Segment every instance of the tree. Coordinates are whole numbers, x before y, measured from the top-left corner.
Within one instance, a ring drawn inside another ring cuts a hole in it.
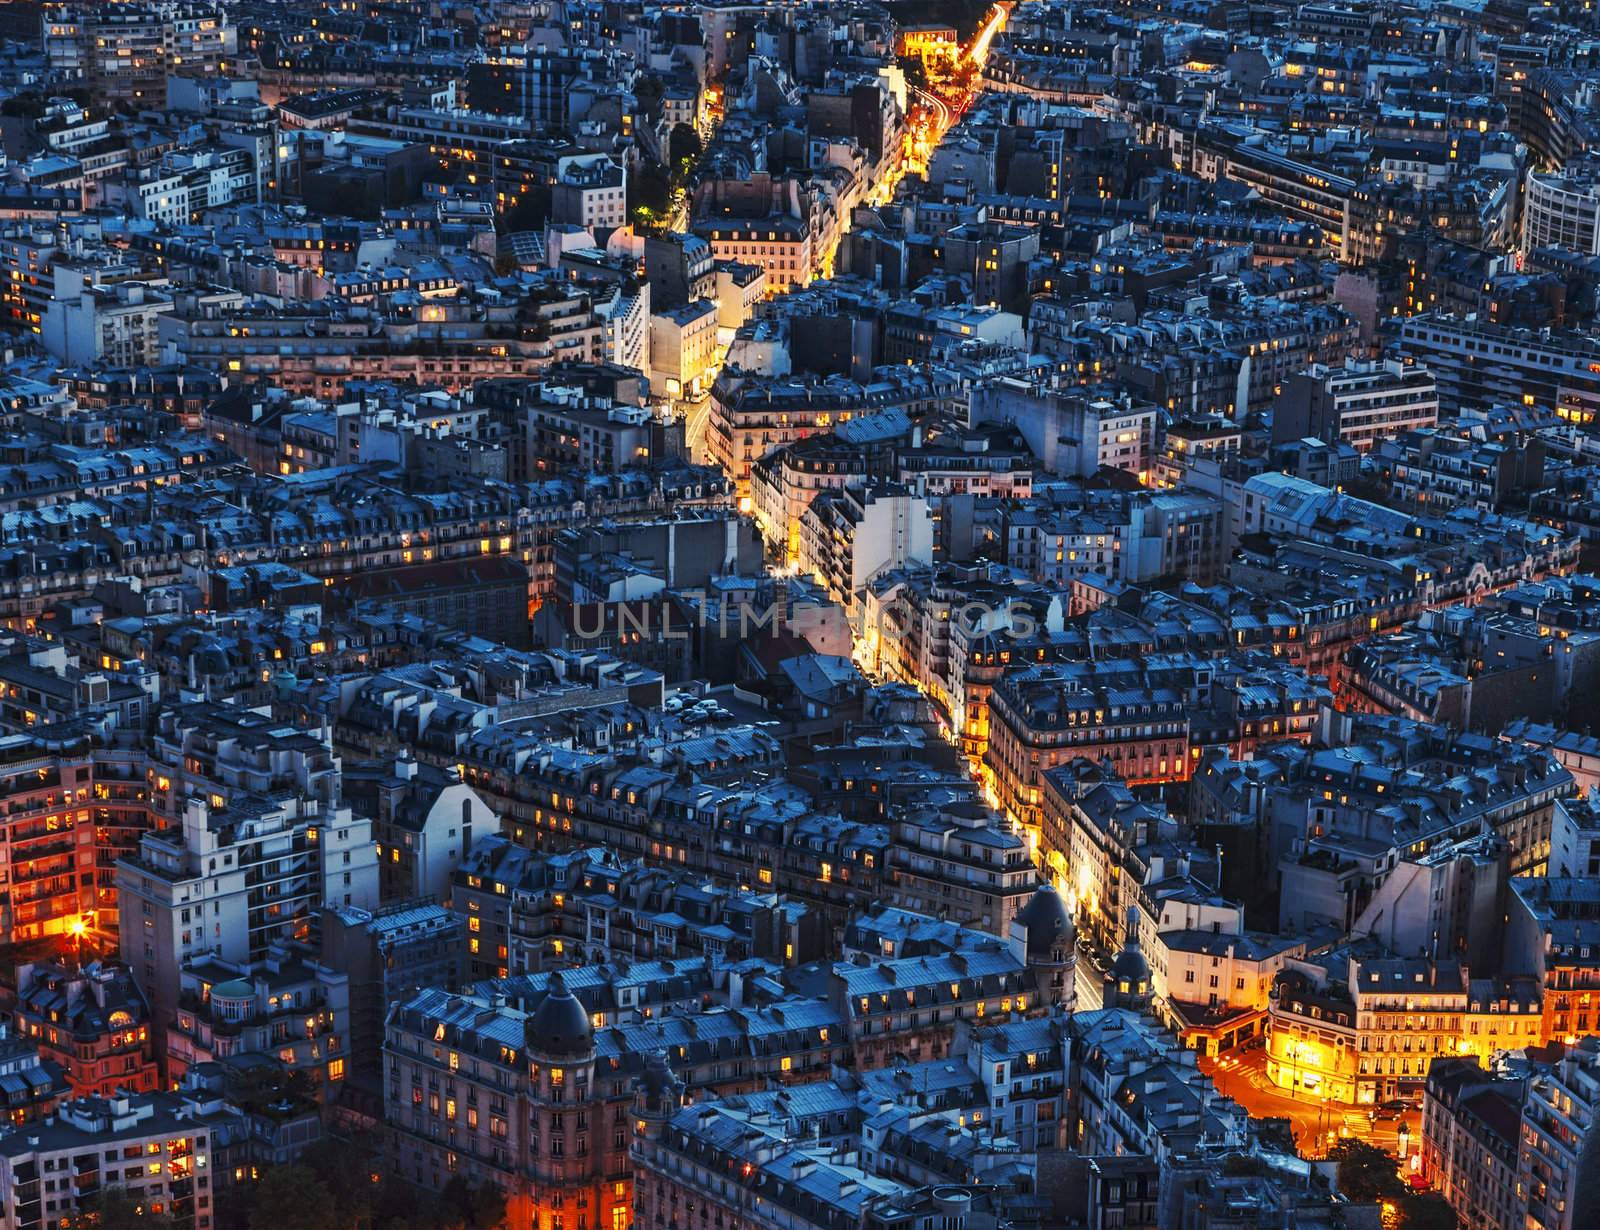
[[[338,1223],[344,1227],[369,1227],[374,1221],[382,1168],[374,1141],[364,1138],[348,1140],[328,1136],[318,1147],[304,1154],[303,1163],[326,1187],[332,1200]]]
[[[674,126],[669,135],[668,147],[669,153],[669,162],[674,174],[680,181],[685,179],[703,152],[703,144],[698,132],[691,125],[680,123]]]
[[[280,1230],[291,1226],[298,1230],[347,1230],[340,1220],[331,1191],[309,1166],[295,1164],[266,1169],[255,1187],[248,1220],[249,1230]]]
[[[100,1191],[84,1203],[76,1215],[63,1221],[64,1230],[168,1230],[173,1224],[169,1217],[152,1212],[121,1189],[113,1188]]]
[[[309,1101],[315,1098],[316,1086],[313,1078],[305,1070],[291,1070],[273,1064],[263,1064],[245,1070],[230,1080],[228,1092],[234,1102],[247,1110],[260,1111],[283,1102]]]
[[[35,92],[27,92],[14,95],[0,102],[0,115],[36,120],[42,116],[46,105],[46,100],[43,95]]]
[[[1352,1201],[1362,1202],[1396,1198],[1405,1192],[1398,1174],[1396,1160],[1383,1150],[1362,1140],[1350,1138],[1341,1140],[1329,1150],[1328,1158],[1337,1162],[1337,1179],[1339,1190]]]
[[[1406,1196],[1399,1204],[1399,1230],[1457,1230],[1459,1220],[1454,1210],[1441,1194],[1433,1192],[1427,1192]]]
[[[507,1207],[503,1193],[493,1184],[473,1185],[458,1175],[452,1177],[440,1193],[441,1226],[459,1227],[463,1230],[495,1230],[505,1219]]]
[[[904,74],[907,84],[917,89],[927,89],[929,82],[925,64],[920,56],[907,55],[898,57],[897,63]]]
[[[630,216],[640,231],[654,231],[664,225],[670,214],[672,203],[672,188],[668,175],[658,164],[646,162],[636,175],[629,175],[627,189]]]
[[[663,82],[658,76],[652,75],[641,78],[636,85],[633,92],[636,106],[636,114],[646,126],[652,125],[662,112],[665,89]]]

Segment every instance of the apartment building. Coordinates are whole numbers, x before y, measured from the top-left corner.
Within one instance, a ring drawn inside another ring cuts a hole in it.
[[[821,914],[800,902],[781,900],[775,892],[710,886],[699,873],[623,860],[599,847],[546,855],[525,849],[498,835],[482,838],[455,873],[450,901],[464,928],[468,967],[474,977],[494,977],[502,967],[521,974],[568,965],[682,960],[699,956],[733,963],[757,957],[785,965],[817,958],[824,950]]]
[[[1440,409],[1451,414],[1463,407],[1533,406],[1580,423],[1592,422],[1600,407],[1600,348],[1589,335],[1577,331],[1510,328],[1464,318],[1429,313],[1402,321],[1396,346],[1400,356],[1428,369],[1436,379]]]
[[[1292,219],[1318,226],[1336,255],[1342,252],[1351,230],[1351,204],[1357,185],[1356,180],[1272,149],[1265,141],[1242,139],[1235,133],[1220,126],[1202,128],[1194,140],[1194,170],[1205,179],[1219,180],[1224,178],[1242,183],[1257,192],[1268,205]]]
[[[1398,503],[1438,512],[1460,507],[1492,511],[1505,507],[1515,495],[1525,496],[1543,486],[1546,445],[1538,438],[1510,442],[1463,439],[1435,430],[1406,433],[1380,442],[1373,451],[1379,473]]]
[[[350,1032],[349,975],[320,965],[306,952],[278,943],[259,962],[235,963],[205,957],[181,970],[176,1011],[166,1027],[165,1063],[168,1079],[176,1081],[200,1065],[238,1060],[245,1056],[270,1057],[287,1072],[304,1074],[321,1095],[332,1100],[348,1073]]]
[[[770,555],[798,564],[801,517],[819,492],[864,484],[869,478],[870,457],[866,451],[841,441],[830,431],[777,448],[751,464],[752,511]]]
[[[347,1054],[351,1069],[380,1072],[385,1022],[390,1006],[410,998],[426,987],[456,987],[466,979],[466,926],[463,919],[441,902],[403,901],[372,910],[353,906],[325,907],[320,916],[318,965],[347,976],[349,1011]]]
[[[1502,1227],[1521,1227],[1525,1201],[1517,1186],[1525,1080],[1498,1076],[1480,1067],[1476,1059],[1440,1059],[1432,1065],[1426,1082],[1420,1152],[1423,1175],[1456,1212],[1462,1230],[1498,1230]]]
[[[143,835],[137,851],[117,862],[116,881],[123,958],[161,1021],[176,1011],[182,969],[210,956],[242,966],[266,958],[275,942],[309,939],[315,912],[328,903],[372,908],[378,902],[379,882],[372,823],[338,802],[338,763],[318,734],[287,727],[258,711],[205,703],[166,709],[151,737],[149,778],[154,828]]]
[[[1600,168],[1590,159],[1578,158],[1557,170],[1530,169],[1525,176],[1522,206],[1521,252],[1525,255],[1542,248],[1561,248],[1587,256],[1600,255]]]
[[[1272,440],[1281,443],[1310,437],[1334,444],[1344,442],[1363,454],[1403,432],[1432,429],[1438,421],[1440,400],[1434,377],[1428,369],[1396,360],[1364,361],[1348,359],[1342,369],[1316,364],[1290,379],[1272,408]]]
[[[812,575],[849,614],[861,605],[857,596],[870,580],[885,570],[933,562],[933,523],[926,499],[897,484],[884,483],[858,487],[850,486],[819,492],[800,516],[798,568],[803,575]]]
[[[649,368],[652,390],[659,396],[688,399],[699,397],[713,372],[718,346],[719,307],[713,299],[699,299],[654,313],[650,318]]]
[[[555,184],[551,188],[552,204],[550,220],[555,223],[576,225],[603,234],[622,226],[626,220],[626,170],[607,154],[565,156],[557,161]]]
[[[1600,1033],[1600,946],[1591,942],[1593,921],[1600,913],[1600,882],[1581,873],[1570,876],[1514,877],[1509,883],[1505,941],[1507,970],[1533,978],[1543,990],[1539,1038],[1541,1043],[1574,1043],[1592,1033]]]
[[[1079,928],[1103,950],[1118,950],[1122,944],[1127,907],[1134,903],[1140,863],[1151,846],[1176,835],[1176,822],[1160,807],[1138,800],[1121,779],[1084,759],[1047,769],[1042,775],[1038,855],[1048,876],[1068,886],[1074,896]]]
[[[1131,785],[1186,780],[1189,774],[1189,707],[1183,692],[1164,686],[1131,687],[1127,690],[1096,687],[1056,664],[1047,664],[1010,671],[996,684],[989,698],[989,741],[984,757],[984,775],[1007,817],[1033,831],[1040,827],[1043,773],[1075,759],[1106,760]]]
[[[398,1172],[410,1181],[436,1192],[456,1176],[474,1184],[494,1183],[507,1198],[509,1220],[536,1230],[559,1230],[570,1216],[575,1224],[626,1230],[633,1220],[630,1151],[633,1070],[617,1070],[601,1058],[590,1016],[557,972],[527,1011],[509,1007],[503,998],[477,998],[428,989],[395,1009],[389,1017],[385,1047],[384,1107]]]
[[[63,4],[47,6],[41,13],[45,57],[55,78],[85,87],[96,100],[129,102],[137,106],[160,106],[166,99],[166,80],[170,73],[217,73],[237,50],[237,30],[225,7],[200,3],[159,2],[146,5]]]
[[[157,284],[131,280],[102,284],[91,270],[58,262],[55,268],[55,290],[41,317],[41,334],[45,347],[65,362],[81,364],[100,362],[115,366],[135,368],[157,365],[162,357],[157,318],[173,311],[176,305],[168,290]]]
[[[1399,1098],[1419,1101],[1433,1064],[1469,1055],[1485,1061],[1498,1052],[1537,1044],[1534,997],[1526,990],[1468,978],[1468,971],[1456,961],[1362,956],[1338,949],[1312,958],[1290,959],[1273,984],[1266,1028],[1269,1077],[1278,1087],[1309,1092],[1348,1105],[1372,1106]]]
[[[119,856],[132,853],[151,822],[142,756],[130,750],[93,748],[88,737],[68,739],[52,750],[31,733],[0,737],[0,787],[7,801],[0,821],[0,884],[7,888],[0,909],[0,935],[13,942],[71,935],[78,926],[97,933],[115,932],[117,912],[112,865]]]
[[[169,1217],[180,1227],[206,1230],[214,1224],[213,1131],[186,1099],[167,1091],[77,1099],[58,1106],[53,1122],[36,1124],[0,1135],[0,1224],[10,1230],[71,1221],[97,1193],[117,1189],[156,1215]]]
[[[343,797],[353,810],[372,820],[377,849],[380,896],[384,902],[402,902],[422,898],[448,902],[455,870],[475,840],[498,831],[496,816],[478,794],[462,781],[459,769],[420,764],[407,752],[390,761],[354,763],[340,773]]]
[[[751,466],[778,445],[793,442],[871,414],[898,408],[913,423],[934,412],[956,413],[985,375],[979,370],[878,368],[870,385],[833,375],[819,381],[791,376],[761,377],[725,368],[712,387],[705,446],[710,459],[729,476],[741,501],[751,499]]]
[[[986,1143],[981,1127],[960,1122],[955,1111],[904,1113],[874,1129],[867,1129],[847,1106],[848,1093],[831,1086],[812,1104],[795,1107],[766,1097],[682,1107],[679,1089],[657,1077],[644,1092],[634,1152],[640,1202],[635,1221],[643,1230],[666,1230],[678,1209],[705,1210],[708,1223],[746,1226],[753,1230],[825,1230],[848,1223],[864,1230],[902,1230],[935,1219],[947,1230],[962,1230],[996,1216],[1021,1194],[1004,1171],[1003,1152]],[[740,1175],[744,1181],[728,1182],[727,1174]]]
[[[1553,1066],[1530,1076],[1523,1105],[1521,1143],[1517,1173],[1519,1190],[1526,1196],[1524,1218],[1516,1224],[1527,1230],[1581,1230],[1600,1221],[1600,1191],[1592,1181],[1600,1142],[1595,1125],[1600,1111],[1600,1038],[1589,1036],[1572,1046]]]
[[[1185,1047],[1203,1055],[1217,1055],[1234,1049],[1262,1035],[1270,1005],[1272,984],[1290,959],[1305,955],[1305,940],[1260,932],[1232,933],[1222,927],[1161,930],[1149,924],[1148,947],[1157,1013],[1182,1040]]]
[[[897,897],[906,908],[940,916],[966,918],[973,927],[1004,936],[1033,898],[1041,883],[1023,836],[996,825],[987,807],[971,804],[964,806],[951,802],[935,825],[926,814],[896,822],[891,829],[895,850],[893,865],[899,889]]]
[[[579,290],[548,296],[526,305],[528,316],[519,321],[522,306],[473,303],[464,298],[423,308],[413,315],[391,321],[372,313],[355,315],[327,301],[286,309],[239,302],[224,310],[169,312],[158,330],[161,352],[186,363],[227,372],[234,379],[258,379],[298,394],[336,398],[350,381],[393,381],[413,378],[419,383],[455,392],[480,379],[525,375],[559,359],[603,363],[608,357],[607,309],[625,298],[618,283],[588,292]]]
[[[32,1042],[41,1056],[61,1066],[75,1097],[112,1097],[119,1089],[142,1094],[161,1087],[155,1056],[152,1018],[144,998],[126,968],[94,961],[77,969],[53,963],[26,963],[17,968],[16,998],[11,1014],[16,1035]]]
[[[1021,434],[1044,469],[1060,474],[1088,478],[1105,469],[1119,470],[1146,480],[1156,460],[1155,433],[1158,411],[1155,405],[1134,400],[1129,394],[1103,395],[1076,386],[1053,388],[1011,377],[980,383],[972,392],[968,424],[1011,424]]]
[[[695,188],[692,232],[710,243],[714,259],[758,266],[765,271],[767,294],[781,294],[794,287],[810,285],[821,253],[815,249],[815,203],[810,192],[797,180],[758,172],[746,180],[706,179]]]

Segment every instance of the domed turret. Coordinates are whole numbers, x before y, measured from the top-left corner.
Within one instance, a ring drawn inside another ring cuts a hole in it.
[[[1040,886],[1017,914],[1014,925],[1025,930],[1026,955],[1031,958],[1049,959],[1073,947],[1075,940],[1075,928],[1062,897],[1052,884],[1046,882]]]
[[[1136,907],[1129,907],[1125,945],[1112,964],[1106,999],[1107,1006],[1117,1006],[1140,1012],[1147,1009],[1153,996],[1153,982],[1151,968],[1140,948],[1138,937],[1138,912]]]
[[[558,970],[550,978],[545,996],[525,1025],[525,1046],[531,1052],[550,1057],[575,1058],[587,1055],[593,1048],[593,1031],[588,1013],[567,987],[563,975]]]
[[[1032,977],[1035,1002],[1065,1009],[1070,1012],[1075,1006],[1076,932],[1065,902],[1053,885],[1044,882],[1013,918],[1010,931],[1012,953],[1024,961]]]

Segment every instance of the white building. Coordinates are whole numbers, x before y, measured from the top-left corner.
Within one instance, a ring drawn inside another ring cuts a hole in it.
[[[626,170],[604,154],[583,154],[560,158],[557,163],[557,176],[552,195],[552,220],[607,232],[625,224],[626,218]]]
[[[1395,360],[1377,362],[1348,359],[1342,367],[1314,364],[1288,381],[1272,407],[1272,439],[1276,444],[1310,438],[1334,444],[1342,441],[1365,453],[1384,440],[1437,425],[1440,402],[1436,380],[1428,368]]]
[[[756,264],[722,263],[716,267],[715,294],[719,317],[719,327],[731,333],[741,327],[752,318],[758,305],[766,298],[767,284],[765,270]]]
[[[80,1211],[80,1202],[103,1190],[118,1189],[154,1214],[171,1218],[175,1224],[206,1230],[213,1224],[214,1199],[211,1130],[188,1101],[168,1092],[84,1099],[63,1103],[49,1122],[7,1131],[0,1139],[0,1230],[62,1225]]]
[[[442,902],[450,900],[452,875],[475,838],[498,830],[496,815],[470,785],[464,783],[455,767],[444,768],[421,764],[407,752],[390,761],[350,766],[343,776],[344,797],[358,810],[373,818],[378,849],[381,895],[386,902],[429,898]]]
[[[870,580],[886,569],[932,563],[934,542],[933,519],[927,499],[896,484],[883,484],[871,487],[854,486],[819,493],[801,517],[799,572],[813,576],[828,589],[829,596],[854,616],[857,608],[856,595],[864,590]]]
[[[607,302],[595,301],[595,312],[604,330],[605,361],[641,370],[648,369],[651,355],[651,290],[648,283],[642,283],[636,293],[626,293],[620,284],[613,297]]]
[[[41,335],[47,350],[67,364],[103,364],[107,366],[134,368],[158,365],[161,351],[157,327],[158,317],[173,310],[173,301],[162,287],[141,281],[126,281],[103,285],[95,280],[91,269],[57,263],[55,270],[55,291],[42,316]]]
[[[676,398],[690,398],[698,395],[707,376],[714,371],[718,342],[719,308],[717,301],[701,298],[685,305],[652,315],[650,322],[649,370],[652,393]]]
[[[1526,253],[1545,247],[1561,247],[1586,255],[1600,254],[1600,173],[1600,169],[1588,164],[1576,164],[1559,171],[1545,172],[1530,170],[1526,176],[1523,209],[1522,251]]]
[[[337,803],[339,764],[318,732],[288,728],[259,711],[203,703],[165,712],[151,735],[151,806],[161,826],[143,835],[138,853],[119,862],[116,874],[122,957],[149,1000],[155,1020],[167,1019],[176,1006],[181,970],[209,955],[240,965],[264,959],[278,941],[308,939],[315,914],[325,905],[377,906],[379,881],[372,821]]]
[[[1154,441],[1158,410],[1154,404],[1137,402],[1124,395],[1115,398],[1085,393],[1080,387],[1050,388],[1016,378],[1005,377],[975,386],[970,401],[969,425],[1008,423],[1016,426],[1046,470],[1067,476],[1090,477],[1103,468],[1121,470],[1146,480],[1155,459]]]

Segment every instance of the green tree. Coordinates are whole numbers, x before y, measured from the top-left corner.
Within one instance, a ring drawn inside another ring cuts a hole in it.
[[[265,1170],[255,1188],[248,1219],[249,1230],[285,1230],[288,1226],[298,1230],[349,1230],[339,1219],[332,1192],[309,1166],[291,1164]]]
[[[109,1188],[97,1193],[84,1203],[77,1214],[63,1221],[64,1230],[167,1230],[174,1225],[167,1215],[154,1213],[119,1188]]]
[[[1458,1230],[1458,1219],[1454,1210],[1441,1194],[1433,1192],[1408,1195],[1399,1202],[1399,1230]]]
[[[1396,1198],[1405,1192],[1398,1174],[1396,1160],[1383,1150],[1362,1140],[1350,1138],[1341,1140],[1329,1150],[1329,1159],[1337,1162],[1337,1182],[1340,1191],[1352,1201],[1362,1202]]]

